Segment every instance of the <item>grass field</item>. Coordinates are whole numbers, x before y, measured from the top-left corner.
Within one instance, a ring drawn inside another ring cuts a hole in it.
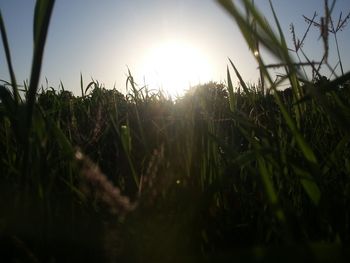
[[[239,66],[230,61],[227,70],[227,84],[210,83],[192,88],[185,96],[174,101],[160,93],[153,93],[136,85],[130,71],[127,83],[129,94],[103,88],[96,80],[86,85],[81,80],[81,96],[74,96],[70,91],[39,88],[39,75],[53,1],[38,0],[36,6],[34,29],[35,49],[30,81],[22,95],[15,78],[4,23],[0,20],[1,32],[11,79],[0,86],[0,256],[12,262],[209,262],[233,260],[245,262],[288,262],[303,261],[343,262],[350,256],[348,248],[350,241],[350,74],[341,66],[341,74],[330,79],[323,77],[318,64],[296,62],[292,59],[281,30],[275,34],[250,1],[243,1],[248,14],[242,12],[232,1],[218,1],[236,21],[256,58],[264,82],[248,86],[239,74]],[[258,51],[259,46],[268,49],[280,62],[280,67],[286,71],[281,80],[275,82]],[[290,82],[290,90],[280,91],[281,81]],[[312,67],[313,76],[308,78],[302,73],[306,67]],[[294,53],[304,55],[300,44],[296,39]],[[321,65],[327,67],[327,44]],[[240,85],[234,88],[231,78],[238,77]],[[326,35],[322,36],[323,42],[332,41]]]

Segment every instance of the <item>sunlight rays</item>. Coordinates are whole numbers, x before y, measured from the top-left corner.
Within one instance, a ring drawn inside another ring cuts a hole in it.
[[[188,43],[177,41],[166,41],[168,42],[163,42],[149,50],[144,57],[140,72],[143,74],[145,83],[147,85],[152,89],[156,89],[160,88],[171,95],[180,95],[191,86],[206,82],[212,80],[212,71],[209,59],[198,49]]]

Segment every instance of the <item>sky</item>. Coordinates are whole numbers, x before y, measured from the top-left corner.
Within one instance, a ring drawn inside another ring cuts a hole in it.
[[[80,95],[80,74],[82,74],[85,86],[92,79],[97,80],[107,88],[115,88],[125,93],[127,74],[129,68],[140,88],[145,85],[150,89],[162,89],[172,95],[180,94],[190,86],[211,81],[226,82],[226,68],[229,58],[234,62],[246,82],[256,83],[258,79],[257,65],[233,19],[213,0],[69,0],[56,0],[50,25],[44,56],[41,79],[45,86],[45,77],[51,87],[57,88],[62,80],[65,90],[71,90],[75,95]],[[17,81],[21,83],[29,79],[33,45],[32,29],[35,0],[0,0],[0,7],[7,31]],[[323,0],[272,0],[287,40],[291,47],[291,38],[289,27],[292,22],[295,26],[297,34],[300,38],[307,27],[302,15],[311,17],[315,11],[321,16],[323,12]],[[303,48],[309,56],[316,61],[322,57],[322,43],[319,39],[319,33],[316,28],[312,28]],[[350,25],[337,35],[344,68],[347,72],[350,67],[350,53],[346,51],[350,45]],[[9,77],[2,42],[0,48],[0,79],[9,81]],[[333,13],[337,18],[342,10],[344,16],[350,12],[350,0],[338,0]],[[267,0],[254,0],[268,21],[272,21],[271,11]],[[330,63],[336,64],[336,55],[333,51],[330,55]]]

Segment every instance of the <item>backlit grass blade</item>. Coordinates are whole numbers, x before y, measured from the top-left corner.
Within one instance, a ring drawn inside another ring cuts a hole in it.
[[[85,96],[89,90],[94,86],[97,84],[93,81],[91,81],[87,86],[85,89],[85,91],[83,93]]]
[[[234,95],[235,97],[233,87],[230,74],[228,66],[227,68],[227,77],[228,85],[227,89],[228,87],[229,97],[229,103],[231,112],[234,112],[235,106],[235,100]]]
[[[137,121],[137,123],[139,130],[141,138],[141,143],[144,145],[145,149],[150,150],[148,143],[146,139],[145,133],[140,114],[140,104],[145,100],[143,94],[143,92],[138,90],[137,88],[137,84],[135,82],[130,70],[128,68],[128,72],[127,85],[128,83],[131,85],[132,89],[131,91],[134,99],[134,107],[136,115]]]
[[[229,60],[234,70],[236,75],[238,78],[243,89],[247,96],[248,94],[248,97],[250,93],[248,88],[244,81],[239,72],[232,61],[231,60],[230,58]]]
[[[1,35],[5,53],[6,59],[11,80],[11,85],[12,87],[14,100],[16,105],[18,104],[19,98],[18,90],[15,75],[12,64],[11,56],[5,27],[1,12],[1,9],[0,12],[0,25]]]
[[[291,60],[283,46],[266,21],[262,17],[254,6],[249,1],[245,0],[243,2],[246,7],[254,18],[256,22],[256,29],[251,27],[250,23],[244,19],[244,15],[240,13],[238,8],[231,0],[217,0],[233,17],[236,21],[250,48],[253,50],[255,43],[254,41],[253,43],[250,34],[256,34],[256,38],[274,55],[280,60],[285,62],[286,60],[290,63]],[[299,131],[296,124],[293,119],[287,111],[280,98],[277,92],[274,93],[277,103],[287,124],[295,137],[298,144],[307,160],[312,163],[317,163],[316,157],[312,150]],[[260,56],[257,57],[262,71],[269,81],[272,89],[277,90],[275,85]],[[232,62],[232,66],[234,66]]]
[[[243,0],[242,2],[254,21],[254,27],[252,27],[251,22],[246,19],[245,14],[242,14],[237,6],[233,1],[229,0],[216,0],[234,19],[238,25],[240,29],[242,34],[246,41],[251,51],[255,50],[257,42],[263,44],[265,48],[271,52],[277,59],[283,60],[283,56],[281,50],[281,46],[276,36],[269,25],[263,17],[252,4],[250,1]]]
[[[83,99],[85,97],[84,90],[83,80],[82,73],[80,73],[80,81],[81,95]]]
[[[27,103],[28,107],[27,118],[27,128],[29,133],[31,125],[32,114],[36,96],[39,81],[42,62],[44,52],[44,48],[48,31],[49,24],[55,0],[37,0],[35,9],[34,26],[34,53],[33,55],[31,72],[29,88],[27,96]]]
[[[282,30],[280,24],[273,6],[271,0],[269,0],[270,6],[270,7],[272,11],[276,26],[277,26],[278,30],[281,48],[281,52],[283,55],[284,60],[286,64],[285,68],[293,91],[293,96],[294,96],[296,100],[300,99],[300,87],[297,74],[296,73],[296,68],[294,65],[294,63],[290,57],[288,47]],[[298,127],[300,127],[301,113],[301,104],[296,107],[295,113],[296,117],[296,123]]]
[[[41,44],[39,43],[43,41],[45,42],[46,35],[45,31],[47,31],[51,13],[55,0],[37,0],[36,3],[35,7],[34,20],[34,42],[35,46]]]
[[[34,50],[32,62],[30,81],[28,91],[26,94],[27,102],[27,107],[26,120],[24,120],[26,124],[25,128],[26,132],[26,140],[24,148],[23,168],[22,174],[21,185],[24,186],[24,180],[26,180],[29,172],[28,168],[29,164],[31,148],[30,137],[31,139],[31,130],[33,114],[34,106],[39,82],[43,56],[44,52],[44,48],[46,40],[50,19],[54,4],[54,0],[37,0],[35,9],[34,26]]]
[[[288,53],[288,49],[283,32],[282,30],[278,19],[272,4],[271,0],[269,0],[271,11],[272,11],[275,22],[276,25],[278,30],[279,36],[279,42],[281,45],[284,57],[288,58],[289,57]],[[294,68],[293,66],[290,68]]]

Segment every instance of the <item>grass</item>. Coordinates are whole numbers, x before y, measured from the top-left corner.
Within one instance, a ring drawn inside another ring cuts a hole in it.
[[[79,261],[106,262],[158,262],[162,261],[181,262],[234,260],[247,262],[294,261],[299,260],[340,262],[349,257],[348,247],[350,240],[350,204],[349,119],[350,114],[349,73],[344,73],[331,79],[324,78],[320,73],[320,65],[327,65],[325,53],[318,68],[306,57],[300,44],[292,30],[298,62],[292,58],[275,12],[276,34],[250,1],[242,1],[248,16],[232,1],[218,1],[239,26],[259,65],[261,76],[265,79],[258,85],[247,85],[239,74],[239,67],[230,59],[227,71],[227,85],[212,82],[192,89],[182,98],[172,102],[161,93],[153,93],[136,85],[130,72],[127,80],[128,94],[106,89],[95,80],[84,86],[81,76],[81,96],[75,96],[61,86],[61,90],[37,88],[46,35],[54,1],[39,0],[36,5],[32,75],[23,99],[19,94],[4,25],[0,15],[1,32],[12,83],[3,82],[0,88],[0,181],[0,240],[2,257],[16,262],[75,262]],[[264,47],[272,53],[286,72],[281,81],[274,81],[260,53],[256,53],[257,47]],[[310,66],[315,72],[313,79],[308,80],[302,70]],[[281,92],[279,88],[283,80],[288,80],[291,86],[289,91]],[[233,87],[231,72],[238,76],[240,87]],[[301,61],[300,51],[307,62]],[[325,4],[327,15],[331,9]],[[346,23],[340,18],[338,25]]]

